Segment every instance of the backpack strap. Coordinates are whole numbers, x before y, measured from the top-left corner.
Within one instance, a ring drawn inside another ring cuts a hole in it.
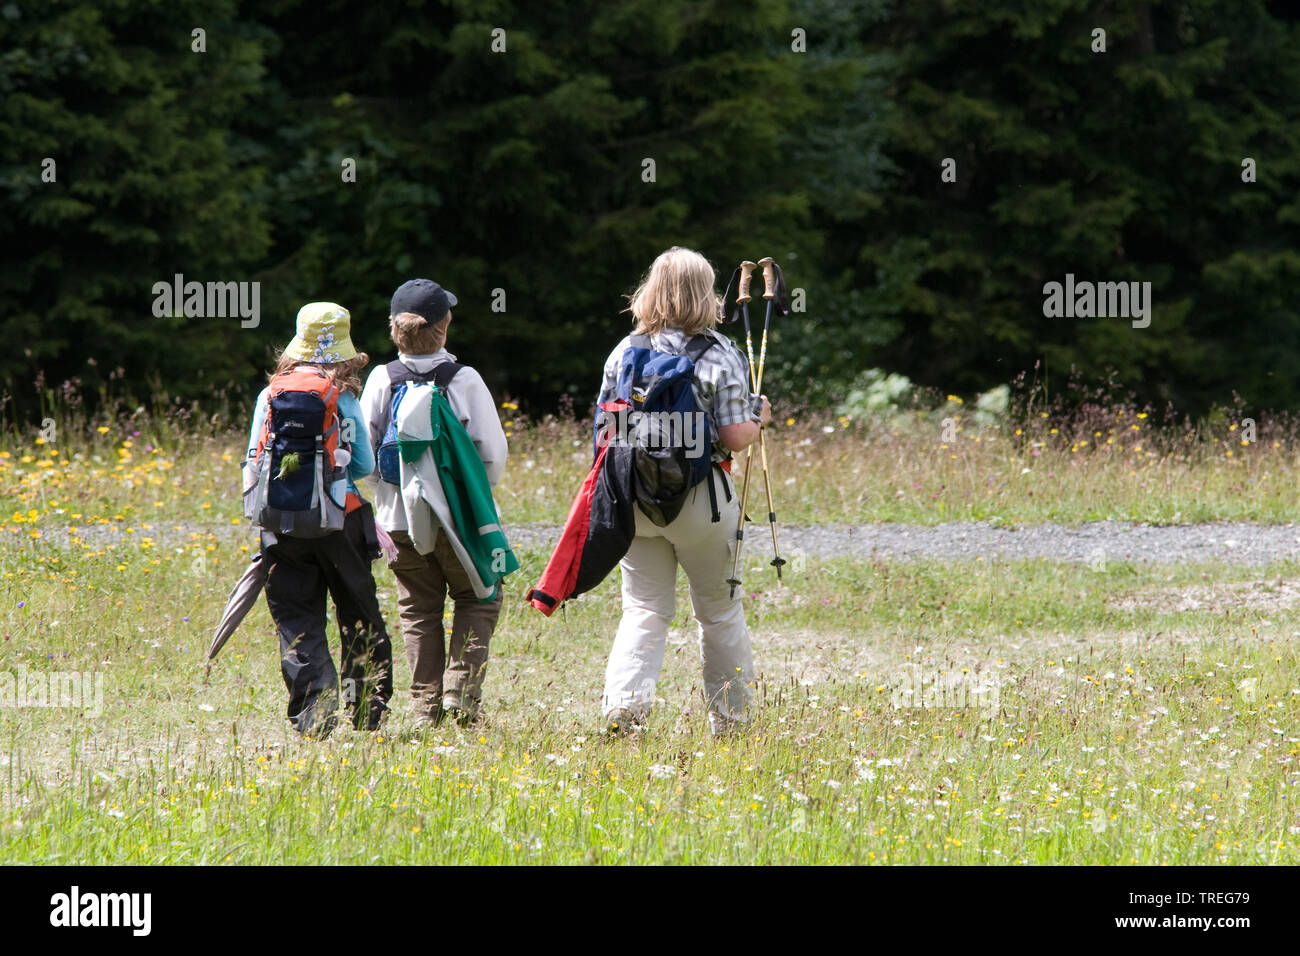
[[[718,523],[720,520],[720,513],[718,507],[717,494],[714,483],[715,475],[715,467],[711,465],[707,479],[709,498],[711,510],[711,523]]]
[[[708,479],[708,488],[711,510],[711,523],[718,523],[720,518],[715,481],[720,479],[727,503],[730,503],[733,497],[729,482],[724,478],[718,478],[717,473],[723,470],[721,465],[715,462],[711,464]]]
[[[411,382],[427,383],[431,382],[443,391],[459,371],[466,366],[453,362],[440,363],[427,373],[420,373],[411,369],[399,359],[386,363],[385,368],[390,378],[389,393],[389,401],[385,404],[380,432],[381,438],[387,430],[390,421],[392,399],[400,385]]]
[[[714,338],[706,334],[699,334],[689,340],[683,353],[694,364],[698,364],[703,355],[717,343]]]
[[[270,391],[268,391],[266,399],[266,409],[261,427],[259,432],[255,449],[249,449],[248,459],[253,460],[260,459],[262,452],[270,440],[271,428]]]
[[[427,375],[413,371],[399,359],[388,362],[385,366],[390,382],[390,392],[395,390],[397,386],[403,383],[413,381],[424,382],[428,380]]]
[[[446,362],[435,366],[430,375],[430,380],[439,390],[445,392],[451,381],[464,366],[454,362]]]
[[[394,360],[385,365],[390,381],[390,390],[395,389],[398,385],[408,382],[432,383],[441,389],[445,389],[455,375],[465,366],[459,363],[451,362],[440,363],[427,373],[422,373],[412,370],[400,360]]]
[[[688,341],[682,354],[690,359],[693,363],[697,363],[706,352],[716,344],[716,340],[710,336],[702,333],[693,337]],[[637,333],[629,336],[629,346],[653,350],[653,346],[650,337],[642,333]]]

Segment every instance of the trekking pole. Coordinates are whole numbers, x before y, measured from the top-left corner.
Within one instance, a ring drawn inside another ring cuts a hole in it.
[[[760,429],[759,442],[762,468],[769,511],[768,517],[772,535],[774,552],[774,557],[770,564],[776,569],[778,580],[782,580],[782,566],[787,562],[780,556],[777,538],[777,528],[770,479],[764,433]]]
[[[735,591],[742,583],[739,574],[744,534],[744,525],[746,521],[746,511],[753,455],[751,451],[747,451],[744,475],[744,485],[741,493],[740,506],[740,511],[736,533],[736,543],[734,552],[733,571],[732,576],[726,580],[730,587],[730,597],[734,598]]]
[[[754,383],[755,393],[760,391],[764,371],[768,332],[776,290],[775,263],[771,257],[765,257],[756,264],[763,270],[764,286],[763,296],[766,302],[764,325],[757,374]]]
[[[757,264],[747,260],[741,263],[736,302],[741,306],[745,330],[751,387],[756,387],[756,370],[753,359],[752,340],[749,317],[749,303],[751,299],[749,291],[752,274]],[[727,582],[730,586],[730,597],[734,599],[735,591],[742,584],[739,575],[746,516],[746,509],[753,456],[747,451],[743,486],[741,497],[738,523],[735,536],[736,542],[734,551],[733,572]]]
[[[769,326],[777,287],[776,274],[776,265],[771,257],[765,257],[757,263],[763,269],[764,287],[763,297],[766,301],[766,311],[755,390],[761,397],[761,387],[764,369]],[[759,443],[762,469],[769,511],[768,515],[773,542],[774,558],[771,564],[776,570],[778,580],[782,580],[782,567],[786,562],[780,555],[778,541],[777,525],[763,428],[760,423]]]
[[[754,361],[751,330],[748,305],[751,300],[749,289],[752,273],[756,267],[756,263],[746,260],[741,263],[740,270],[741,272],[738,287],[737,303],[741,305],[745,333],[750,382],[753,389],[757,391],[757,367]]]

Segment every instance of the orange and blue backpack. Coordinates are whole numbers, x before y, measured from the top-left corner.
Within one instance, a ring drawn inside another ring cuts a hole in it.
[[[252,523],[268,531],[296,537],[316,538],[343,528],[346,503],[333,500],[330,486],[344,477],[344,469],[336,465],[336,453],[343,436],[338,409],[339,390],[330,377],[315,365],[301,364],[272,377],[268,394],[269,406],[254,456],[244,464],[252,469],[250,486],[244,493],[245,515]]]

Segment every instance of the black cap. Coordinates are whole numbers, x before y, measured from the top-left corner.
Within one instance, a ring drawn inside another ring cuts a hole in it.
[[[420,315],[426,320],[426,324],[439,322],[458,301],[454,294],[429,279],[417,278],[403,283],[393,294],[390,305],[390,315],[395,316],[404,312]]]

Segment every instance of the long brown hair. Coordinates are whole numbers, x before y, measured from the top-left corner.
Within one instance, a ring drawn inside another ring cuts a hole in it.
[[[314,365],[328,375],[340,392],[347,391],[358,397],[362,391],[361,371],[369,364],[369,356],[361,351],[353,358],[335,363],[311,363],[286,356],[282,349],[275,354],[275,366],[268,376],[268,380],[299,365]]]

